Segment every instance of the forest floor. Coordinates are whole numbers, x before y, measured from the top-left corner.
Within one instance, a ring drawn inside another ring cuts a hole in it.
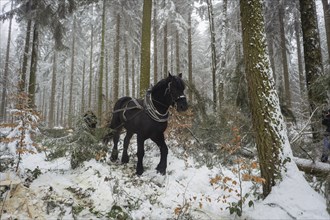
[[[103,162],[92,160],[73,170],[70,166],[70,157],[63,157],[47,162],[45,153],[29,154],[23,156],[18,173],[8,171],[0,173],[0,182],[11,181],[11,189],[1,188],[1,198],[0,203],[1,215],[0,219],[160,219],[330,219],[329,215],[326,210],[326,203],[324,198],[313,190],[302,177],[302,175],[289,171],[287,175],[279,185],[274,187],[272,192],[266,200],[256,199],[260,193],[260,186],[250,181],[242,181],[233,168],[223,167],[220,164],[211,168],[196,162],[191,156],[187,156],[180,147],[172,147],[176,143],[169,143],[169,148],[167,174],[163,176],[156,173],[155,168],[159,161],[159,148],[151,142],[147,141],[144,162],[145,171],[141,177],[135,175],[136,155],[136,144],[133,138],[129,148],[130,162],[125,165],[119,163]],[[239,194],[246,196],[243,205],[242,217],[237,216],[240,198]]]

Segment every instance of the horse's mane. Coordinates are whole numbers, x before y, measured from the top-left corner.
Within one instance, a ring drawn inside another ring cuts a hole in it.
[[[167,78],[165,78],[156,83],[156,85],[154,85],[151,89],[152,93],[153,92],[161,88],[166,85],[167,86],[166,84],[168,83],[167,80],[168,82]]]
[[[158,82],[157,83],[157,84],[152,87],[151,90],[152,92],[158,90],[159,88],[163,88],[163,86],[168,86],[167,83],[171,82],[168,79],[169,77],[163,79]],[[172,76],[172,80],[173,78],[177,83],[177,85],[183,88],[184,90],[185,88],[185,84],[183,80],[179,77],[175,76]]]

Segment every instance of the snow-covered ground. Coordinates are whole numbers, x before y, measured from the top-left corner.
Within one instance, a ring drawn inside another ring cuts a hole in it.
[[[107,163],[94,160],[85,162],[83,166],[74,170],[70,168],[70,158],[62,158],[52,161],[45,161],[45,153],[25,155],[20,166],[21,170],[19,177],[9,173],[1,173],[0,181],[17,179],[22,182],[26,182],[24,178],[28,175],[28,169],[32,171],[38,167],[42,174],[34,179],[28,189],[20,184],[14,189],[6,191],[11,195],[2,195],[5,205],[0,201],[3,210],[1,219],[26,219],[30,218],[45,219],[109,219],[117,215],[118,219],[129,216],[134,219],[272,219],[330,219],[329,215],[326,210],[325,199],[309,187],[301,175],[290,170],[279,186],[274,187],[272,193],[264,200],[258,200],[251,194],[244,204],[242,217],[229,213],[228,207],[230,203],[238,201],[237,192],[240,192],[239,184],[231,184],[232,191],[221,189],[219,184],[211,185],[210,180],[218,175],[231,178],[233,182],[239,182],[237,176],[230,170],[220,165],[211,169],[200,165],[190,157],[184,157],[179,148],[169,149],[167,174],[164,176],[157,174],[155,168],[159,161],[159,149],[153,144],[148,141],[144,161],[145,173],[139,177],[135,175],[135,169],[136,159],[135,155],[136,145],[130,147],[130,161],[126,166],[118,163]],[[251,192],[252,182],[242,182],[243,195]],[[248,200],[253,200],[254,206],[248,207]]]

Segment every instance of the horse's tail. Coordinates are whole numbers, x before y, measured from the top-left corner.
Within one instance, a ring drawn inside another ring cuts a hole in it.
[[[121,116],[123,111],[120,109],[123,109],[129,100],[131,100],[131,98],[129,97],[123,97],[119,99],[115,104],[112,115],[111,120],[107,127],[107,131],[104,137],[103,138],[103,144],[107,145],[107,144],[113,137],[115,132],[116,132],[122,127],[123,123],[122,118]]]
[[[107,128],[107,131],[102,140],[103,144],[106,145],[108,144],[111,139],[112,139],[114,134],[114,130],[110,128]]]

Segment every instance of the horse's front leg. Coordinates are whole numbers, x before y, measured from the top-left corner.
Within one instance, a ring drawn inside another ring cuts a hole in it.
[[[162,134],[155,138],[152,138],[153,141],[159,146],[160,150],[160,155],[161,153],[160,160],[159,164],[158,164],[156,169],[160,174],[164,175],[166,174],[167,162],[168,148],[165,142],[165,139],[163,133]]]
[[[145,153],[144,150],[144,141],[146,140],[139,135],[137,135],[137,143],[138,147],[137,151],[138,163],[137,161],[136,174],[138,175],[142,175],[143,171],[144,173],[143,162],[143,158]]]
[[[116,131],[115,132],[113,138],[113,140],[114,146],[113,146],[110,158],[111,161],[113,162],[117,161],[118,157],[118,144],[120,136],[120,132]]]

